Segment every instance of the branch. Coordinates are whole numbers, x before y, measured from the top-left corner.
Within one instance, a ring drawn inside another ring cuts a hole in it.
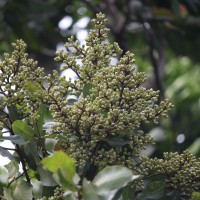
[[[26,164],[20,149],[19,145],[16,144],[16,151],[19,156],[20,160],[22,164],[22,168],[24,172],[25,177],[28,183],[30,183],[30,178],[27,171],[26,166]]]
[[[8,148],[0,146],[0,148],[7,150],[16,151],[16,149],[10,148]]]
[[[15,150],[19,157],[22,164],[22,168],[27,182],[30,183],[30,178],[27,172],[25,160],[21,152],[20,146],[17,144],[15,144],[16,149]],[[15,135],[12,129],[12,127],[10,127],[9,130],[11,134],[11,135]]]
[[[21,174],[17,177],[15,179],[14,177],[12,181],[8,183],[7,188],[9,188],[12,183],[24,175],[24,173]]]
[[[164,66],[165,62],[164,49],[161,41],[159,41],[159,38],[157,38],[153,30],[149,27],[147,28],[143,22],[143,28],[145,32],[146,40],[149,47],[149,56],[153,67],[155,79],[155,89],[156,89],[160,91],[159,100],[164,96],[164,92],[163,88],[162,79],[164,76]]]

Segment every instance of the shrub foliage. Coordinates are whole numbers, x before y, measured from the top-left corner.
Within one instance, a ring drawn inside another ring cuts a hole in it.
[[[176,153],[164,153],[163,159],[149,158],[142,155],[141,150],[145,149],[145,144],[154,143],[153,138],[141,129],[146,124],[159,122],[160,117],[165,116],[172,106],[167,99],[158,102],[158,91],[144,88],[143,85],[147,78],[145,73],[137,72],[134,63],[134,55],[129,52],[122,52],[117,43],[110,44],[107,39],[109,30],[105,27],[106,20],[103,14],[99,13],[96,19],[92,21],[95,27],[90,32],[84,45],[80,45],[72,36],[66,44],[66,50],[61,50],[56,53],[55,61],[61,64],[61,72],[71,68],[76,74],[78,79],[72,80],[61,77],[57,71],[53,71],[51,75],[45,76],[43,68],[38,67],[36,61],[29,59],[26,50],[26,45],[21,39],[13,44],[14,51],[11,55],[5,54],[0,64],[0,93],[2,97],[0,108],[0,127],[2,140],[10,140],[14,145],[14,155],[9,152],[10,148],[0,147],[0,154],[8,157],[12,161],[1,169],[0,173],[4,178],[0,180],[1,184],[2,199],[22,199],[26,200],[33,199],[119,199],[169,199],[173,197],[180,199],[191,199],[194,191],[198,192],[200,188],[200,162],[187,150],[180,155]],[[19,171],[19,164],[23,167]],[[9,132],[9,136],[4,135]]]

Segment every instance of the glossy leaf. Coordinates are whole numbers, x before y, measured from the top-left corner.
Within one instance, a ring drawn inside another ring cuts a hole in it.
[[[19,175],[19,167],[18,163],[14,160],[11,161],[11,162],[5,165],[6,170],[7,168],[8,174],[8,179],[10,179],[11,180]]]
[[[7,106],[9,112],[9,116],[12,122],[16,121],[17,120],[21,120],[22,118],[21,114],[18,112],[16,106],[12,105],[13,106]]]
[[[17,183],[16,187],[13,194],[13,199],[16,200],[32,200],[33,197],[32,192],[32,186],[27,182],[23,180],[19,179]]]
[[[69,190],[74,192],[75,190],[76,192],[76,187],[74,182],[73,180],[68,173],[64,170],[59,168],[57,172],[57,173],[54,174],[54,177],[55,179],[64,189]]]
[[[97,191],[97,194],[102,197],[103,200],[109,199],[115,195],[118,190],[125,186],[130,182],[138,178],[140,176],[136,175],[133,175],[132,171],[126,167],[116,166],[109,167],[111,166],[104,168],[103,170],[98,173],[92,182],[96,191]]]
[[[36,121],[35,120],[33,125],[34,127],[34,131],[35,131],[37,135],[43,135],[44,131],[43,132],[44,117],[46,110],[46,106],[44,104],[40,104],[39,109],[37,113],[39,116],[39,117]]]
[[[73,190],[75,190],[75,186],[73,180],[74,175],[75,177],[75,162],[73,159],[63,152],[59,151],[61,152],[56,152],[55,154],[49,157],[44,158],[42,161],[43,166],[55,174],[57,181],[61,183],[64,187]]]
[[[45,149],[49,152],[53,153],[54,151],[55,146],[57,142],[57,140],[52,138],[51,140],[51,138],[47,138],[45,141]]]
[[[11,194],[11,189],[7,188],[4,188],[3,193],[3,198],[7,200],[14,200]]]
[[[52,175],[52,173],[40,167],[37,169],[37,171],[39,175],[39,179],[43,186],[45,186],[52,187],[57,185],[57,184],[53,178]]]
[[[0,147],[0,155],[3,155],[1,156],[6,157],[10,159],[10,160],[14,160],[19,161],[18,157],[13,155],[13,154],[10,153],[10,151],[2,147]]]
[[[190,152],[195,155],[199,156],[200,154],[200,138],[197,138],[192,144],[189,148]]]
[[[48,120],[52,118],[51,114],[47,106],[48,105],[46,105],[42,103],[41,103],[38,110],[37,115],[39,115],[39,118],[35,121],[33,125],[34,125],[34,131],[35,131],[37,135],[42,136],[45,134],[44,128],[45,120],[45,119],[49,119]]]
[[[35,140],[31,140],[28,144],[23,145],[21,148],[23,154],[26,159],[27,162],[29,166],[30,167],[34,170],[35,170],[38,168],[36,167],[40,165],[40,160],[39,153],[40,153],[38,148],[37,143]]]
[[[165,183],[160,181],[155,181],[151,182],[147,185],[145,189],[140,195],[140,199],[142,200],[146,200],[147,198],[150,199],[161,199],[163,197],[164,193],[164,191]]]
[[[5,184],[8,182],[8,173],[5,167],[0,166],[0,185]]]
[[[21,137],[26,141],[28,141],[32,139],[34,135],[34,130],[27,124],[26,123],[26,122],[20,120],[16,120],[12,125],[13,130],[15,134]]]
[[[99,198],[96,191],[95,190],[95,189],[92,184],[85,179],[83,179],[83,199],[86,200],[99,200]]]
[[[130,185],[129,185],[124,188],[123,189],[122,194],[122,198],[128,200],[132,200],[135,193],[135,188],[134,188]]]
[[[66,191],[63,196],[65,198],[62,200],[77,200],[77,198],[74,193],[70,191]]]
[[[42,191],[42,196],[44,196],[48,197],[53,196],[54,192],[54,190],[57,188],[55,187],[48,187],[50,186],[46,187],[48,186],[43,186]]]
[[[54,173],[56,173],[60,167],[68,171],[72,176],[72,178],[75,174],[75,161],[73,159],[63,152],[59,151],[61,152],[56,152],[54,155],[44,158],[42,161],[43,166],[49,170],[50,171]]]
[[[8,140],[14,143],[14,144],[23,145],[27,143],[23,138],[18,135],[12,135],[10,136],[3,136],[2,139],[4,140]]]

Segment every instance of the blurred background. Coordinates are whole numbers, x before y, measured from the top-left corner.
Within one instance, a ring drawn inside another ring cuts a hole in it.
[[[158,125],[152,125],[144,127],[145,131],[155,137],[157,142],[157,146],[148,146],[145,154],[152,156],[162,157],[162,151],[176,151],[181,152],[188,147],[194,155],[200,156],[200,0],[91,0],[0,0],[0,59],[4,52],[12,52],[11,43],[18,39],[22,39],[28,44],[28,52],[31,57],[39,61],[39,66],[45,67],[46,73],[50,73],[52,69],[58,69],[60,65],[56,65],[53,60],[56,50],[63,48],[66,41],[69,36],[73,35],[82,43],[83,43],[91,27],[89,23],[90,19],[94,18],[96,13],[103,12],[108,19],[108,26],[111,31],[110,38],[110,42],[117,41],[124,52],[129,50],[135,54],[137,71],[145,71],[149,77],[145,85],[148,88],[153,88],[160,91],[160,99],[167,98],[174,104],[174,108],[169,114],[168,119],[162,119]],[[69,70],[66,75],[71,76],[71,72]]]

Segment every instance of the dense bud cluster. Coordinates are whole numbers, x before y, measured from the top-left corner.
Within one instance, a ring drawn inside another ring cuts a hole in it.
[[[16,108],[20,114],[22,118],[33,114],[37,109],[39,105],[43,100],[43,89],[44,91],[43,83],[44,79],[43,75],[45,69],[37,67],[37,62],[32,59],[28,59],[28,54],[25,52],[26,48],[26,44],[22,40],[18,40],[17,42],[12,44],[14,50],[12,54],[10,55],[6,53],[4,54],[2,63],[0,61],[0,93],[4,98],[2,104],[0,105],[0,109],[2,113],[5,108]],[[1,116],[5,119],[6,117],[5,115]]]
[[[178,154],[177,152],[173,153],[167,153],[169,152],[164,153],[163,159],[156,159],[158,158],[151,159],[147,158],[143,158],[143,162],[142,166],[147,169],[149,176],[164,176],[166,183],[166,188],[177,191],[177,193],[180,193],[181,199],[185,199],[186,200],[191,198],[193,190],[194,191],[199,191],[200,189],[200,163],[199,159],[195,158],[187,149],[183,154]]]
[[[157,106],[158,92],[151,89],[147,89],[142,86],[146,79],[145,73],[136,72],[134,65],[134,55],[128,52],[121,56],[122,52],[117,43],[111,44],[107,41],[107,36],[108,30],[105,26],[106,21],[104,15],[100,13],[95,20],[92,20],[96,28],[90,32],[85,45],[80,46],[78,42],[71,37],[66,45],[67,51],[62,50],[57,52],[55,60],[63,63],[63,70],[70,68],[77,74],[78,80],[71,84],[74,94],[78,94],[78,101],[71,105],[69,105],[62,95],[58,95],[59,100],[55,104],[51,105],[51,110],[54,116],[54,120],[59,123],[53,127],[52,133],[55,133],[58,137],[63,136],[59,141],[69,154],[76,159],[77,165],[81,170],[87,163],[102,168],[108,165],[118,164],[127,166],[136,172],[137,174],[140,170],[133,161],[134,157],[138,159],[140,151],[143,149],[145,144],[153,142],[152,138],[140,130],[141,123],[158,122],[159,116],[165,116],[171,105],[166,99]],[[113,65],[110,58],[115,58],[118,60],[117,64]],[[55,92],[49,95],[49,100],[51,100],[55,94]]]

